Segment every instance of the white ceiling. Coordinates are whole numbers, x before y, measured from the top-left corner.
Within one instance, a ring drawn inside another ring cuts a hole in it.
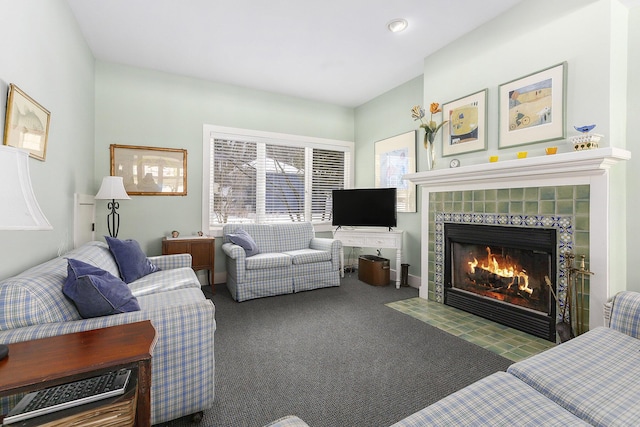
[[[495,17],[523,0],[233,0],[67,0],[95,57],[100,60],[119,63],[351,107],[355,107],[423,73],[424,58],[464,34]],[[399,17],[407,19],[410,27],[402,33],[392,34],[385,26],[390,20]]]

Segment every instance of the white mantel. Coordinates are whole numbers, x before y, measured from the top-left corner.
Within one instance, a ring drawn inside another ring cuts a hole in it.
[[[555,186],[588,184],[590,188],[590,270],[597,273],[591,277],[589,317],[590,328],[603,325],[602,306],[610,296],[609,277],[610,260],[609,247],[610,242],[609,201],[610,195],[609,168],[620,161],[630,159],[630,151],[612,147],[597,149],[518,159],[407,174],[403,177],[420,186],[422,193],[421,249],[423,254],[428,254],[429,236],[429,193],[433,192]],[[421,265],[422,284],[419,297],[428,298],[429,263],[427,257],[423,255]]]

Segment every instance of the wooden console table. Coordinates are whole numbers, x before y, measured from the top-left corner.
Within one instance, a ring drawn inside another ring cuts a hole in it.
[[[400,289],[400,278],[401,280],[400,270],[402,255],[402,242],[403,230],[397,230],[369,229],[363,228],[361,229],[342,229],[334,231],[334,238],[341,241],[343,246],[358,247],[387,248],[396,249],[396,288]],[[342,275],[344,274],[344,250],[340,251]]]
[[[151,402],[150,398],[151,376],[151,354],[156,341],[156,332],[150,321],[139,322],[11,344],[8,357],[0,361],[0,396],[5,396],[38,390],[94,376],[124,367],[133,368],[137,367],[137,384],[138,390],[136,416],[136,425],[140,427],[151,426]]]
[[[203,237],[179,238],[164,238],[162,242],[162,255],[188,253],[192,255],[192,268],[196,271],[204,269],[208,269],[208,282],[215,295],[215,290],[213,280],[215,256],[215,237]]]

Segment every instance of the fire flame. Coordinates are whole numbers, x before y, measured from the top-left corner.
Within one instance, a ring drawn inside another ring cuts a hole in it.
[[[508,290],[513,286],[516,280],[514,279],[518,278],[518,289],[531,295],[533,293],[533,289],[529,287],[528,276],[524,270],[519,270],[518,267],[512,264],[501,266],[494,255],[491,253],[491,249],[487,246],[487,256],[486,263],[482,262],[481,266],[479,262],[475,257],[473,261],[468,262],[470,269],[470,273],[475,273],[475,269],[479,268],[502,277],[512,279],[508,286]]]

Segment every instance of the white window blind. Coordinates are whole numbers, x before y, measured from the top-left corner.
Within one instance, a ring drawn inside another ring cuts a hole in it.
[[[216,228],[226,223],[240,223],[245,222],[266,223],[307,221],[331,223],[331,193],[333,189],[349,188],[350,184],[350,145],[322,144],[322,140],[304,141],[291,141],[286,138],[271,138],[236,135],[222,135],[212,131],[205,154],[209,159],[205,188],[209,189],[205,196],[208,200],[208,228]]]

